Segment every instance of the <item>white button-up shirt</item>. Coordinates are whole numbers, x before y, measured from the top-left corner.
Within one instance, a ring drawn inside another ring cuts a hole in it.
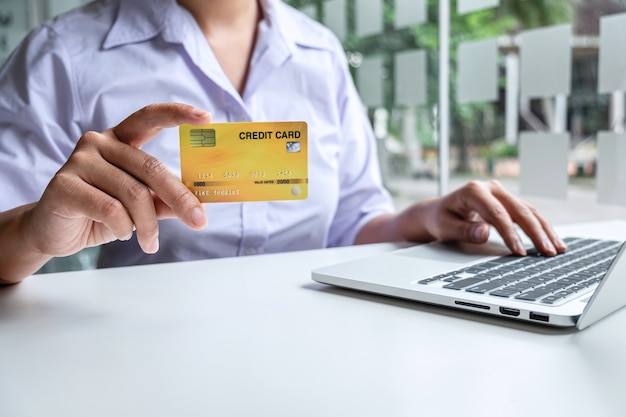
[[[101,251],[100,266],[111,266],[198,259],[350,245],[363,225],[376,216],[394,211],[391,200],[381,183],[374,136],[349,73],[342,47],[329,30],[278,0],[262,1],[264,17],[259,28],[244,94],[240,95],[227,78],[192,15],[173,0],[96,1],[45,24],[33,31],[0,69],[0,211],[38,200],[50,179],[68,157],[83,132],[110,128],[144,105],[163,102],[183,102],[212,112],[214,122],[247,121],[307,121],[309,156],[309,195],[306,200],[292,201],[206,204],[209,225],[202,231],[193,231],[176,219],[160,221],[160,250],[156,255],[143,254],[135,240],[106,244]],[[159,159],[180,176],[178,129],[167,129],[141,149]]]

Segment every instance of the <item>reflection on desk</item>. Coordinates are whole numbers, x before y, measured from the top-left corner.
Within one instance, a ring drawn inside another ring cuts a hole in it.
[[[394,244],[382,244],[333,249],[136,267],[36,275],[15,286],[0,289],[0,415],[15,417],[36,416],[89,417],[108,416],[412,416],[618,416],[626,410],[623,388],[626,384],[626,335],[626,311],[618,312],[582,332],[545,329],[378,296],[324,286],[311,281],[310,269],[394,249]]]

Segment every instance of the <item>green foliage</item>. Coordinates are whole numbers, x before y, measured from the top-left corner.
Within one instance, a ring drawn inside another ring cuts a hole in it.
[[[480,155],[487,159],[493,159],[514,157],[518,157],[518,149],[516,146],[508,144],[504,139],[500,139],[495,141],[481,151]]]
[[[500,15],[509,16],[514,17],[517,23],[515,27],[516,31],[525,30],[546,26],[572,22],[576,8],[582,0],[501,0],[501,4],[498,11]]]

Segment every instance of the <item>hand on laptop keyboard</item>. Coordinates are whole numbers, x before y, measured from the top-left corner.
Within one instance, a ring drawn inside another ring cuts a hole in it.
[[[518,198],[505,189],[498,181],[473,181],[445,196],[424,201],[410,207],[398,217],[405,239],[415,241],[464,241],[482,243],[487,242],[490,227],[494,227],[502,237],[509,249],[516,255],[526,255],[526,250],[518,234],[516,224],[529,237],[538,251],[545,256],[551,256],[567,251],[567,245],[557,236],[549,222],[530,204]]]

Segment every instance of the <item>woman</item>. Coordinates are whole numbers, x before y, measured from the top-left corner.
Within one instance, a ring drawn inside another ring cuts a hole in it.
[[[341,45],[327,29],[277,0],[118,0],[92,2],[34,30],[8,60],[0,72],[0,193],[6,197],[0,204],[0,279],[7,284],[21,281],[52,257],[72,254],[85,247],[103,245],[99,266],[112,266],[197,259],[396,240],[420,241],[445,240],[487,241],[490,226],[495,227],[514,254],[526,254],[515,227],[517,223],[543,254],[552,255],[567,249],[546,220],[526,203],[514,197],[495,182],[472,182],[447,196],[417,203],[400,213],[395,213],[390,197],[381,185],[373,135],[348,71]],[[202,206],[177,177],[180,168],[177,129],[170,129],[181,123],[201,125],[211,122],[278,121],[305,120],[309,127],[309,198],[302,201],[214,204]]]

